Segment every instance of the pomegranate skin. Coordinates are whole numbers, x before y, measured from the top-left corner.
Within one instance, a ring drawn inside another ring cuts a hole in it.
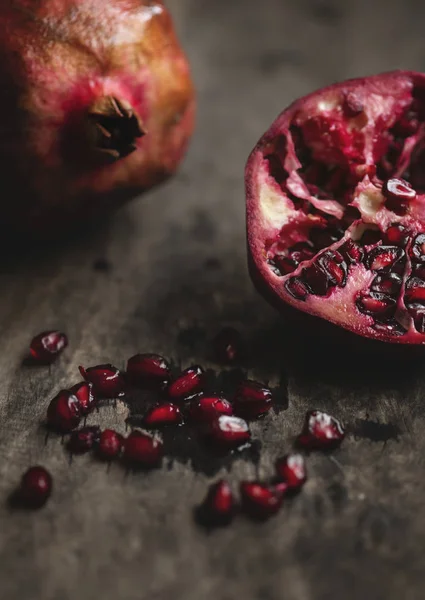
[[[4,200],[2,207],[2,225],[46,240],[57,237],[78,222],[97,221],[112,209],[163,180],[175,172],[185,153],[193,128],[195,107],[194,94],[188,63],[176,37],[171,17],[161,0],[112,0],[108,2],[97,0],[47,0],[41,3],[24,0],[13,0],[0,4],[0,26],[3,33],[0,42],[0,128],[2,135],[0,150],[0,174],[4,189],[13,190],[13,202]]]
[[[293,309],[304,316],[304,325],[314,329],[315,323],[305,317],[311,316],[366,338],[392,344],[425,345],[425,302],[420,290],[425,284],[420,266],[425,257],[421,236],[425,231],[425,179],[422,175],[425,157],[424,129],[425,115],[425,75],[417,72],[396,71],[373,76],[345,81],[322,89],[296,101],[280,114],[250,154],[245,170],[248,258],[251,277],[259,292],[280,311],[294,317]]]

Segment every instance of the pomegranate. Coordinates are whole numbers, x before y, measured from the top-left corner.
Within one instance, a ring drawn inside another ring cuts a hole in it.
[[[39,334],[32,339],[30,346],[30,353],[32,358],[35,362],[47,364],[52,363],[68,344],[67,336],[59,331],[46,331]]]
[[[96,404],[96,399],[93,393],[93,384],[85,382],[81,382],[70,388],[69,392],[74,395],[78,399],[80,410],[82,415],[87,415],[95,408]]]
[[[87,382],[92,384],[95,395],[103,398],[115,398],[123,395],[125,390],[125,381],[123,376],[119,370],[114,366],[110,364],[105,364],[92,367],[86,369],[81,366],[79,368],[81,375]]]
[[[256,381],[250,380],[244,380],[239,384],[234,401],[234,412],[239,416],[249,419],[256,418],[263,415],[270,410],[272,403],[272,393],[269,388]]]
[[[163,445],[160,440],[135,429],[129,435],[123,442],[123,457],[125,461],[135,466],[150,467],[154,467],[159,465],[162,459],[163,453]]]
[[[213,526],[223,526],[229,524],[233,518],[235,514],[236,503],[230,487],[227,481],[220,480],[212,485],[211,485],[202,504],[198,509],[198,516],[203,523]]]
[[[42,466],[32,466],[23,474],[18,494],[20,502],[21,501],[26,505],[32,508],[39,508],[45,504],[51,494],[52,488],[52,478],[49,472]]]
[[[210,422],[221,415],[227,415],[229,416],[233,414],[233,409],[231,404],[224,398],[217,396],[204,396],[191,403],[188,410],[191,420],[196,423],[206,423]]]
[[[146,414],[143,420],[143,424],[147,427],[152,428],[161,427],[167,425],[172,425],[181,424],[183,420],[183,416],[178,406],[171,403],[163,403],[155,406]]]
[[[160,0],[112,0],[105,2],[94,0],[29,2],[25,0],[13,0],[0,4],[0,26],[4,33],[0,42],[0,80],[4,90],[0,123],[3,133],[0,165],[3,189],[13,190],[13,200],[2,204],[2,224],[49,237],[63,233],[63,228],[82,221],[97,219],[114,206],[159,182],[175,171],[183,156],[193,127],[194,103],[188,64],[176,38],[170,15]]]
[[[69,451],[73,454],[82,454],[90,451],[98,440],[100,435],[100,430],[99,426],[87,426],[80,429],[75,430],[71,433],[70,438],[68,442],[68,447]]]
[[[425,344],[425,175],[425,74],[397,71],[391,73],[351,80],[325,88],[295,102],[279,116],[251,153],[246,167],[247,227],[250,269],[255,284],[278,308],[291,307],[328,321],[361,336],[381,341],[408,344]]]
[[[306,467],[304,457],[299,454],[291,454],[279,459],[276,463],[276,471],[278,475],[283,481],[287,485],[288,489],[296,490],[302,487],[306,481],[307,477]]]
[[[305,420],[303,429],[297,440],[298,445],[307,449],[313,449],[324,450],[333,449],[341,444],[345,436],[345,431],[343,425],[334,417],[320,410],[312,410],[307,413]]]
[[[47,421],[49,426],[61,433],[66,433],[77,427],[81,418],[81,412],[80,405],[76,396],[71,393],[67,390],[61,390],[51,401],[47,410]]]
[[[186,399],[200,391],[203,385],[205,377],[205,371],[200,365],[193,365],[182,372],[172,381],[168,387],[168,396],[175,401],[183,400]]]
[[[97,454],[101,459],[109,461],[119,456],[121,452],[123,443],[123,436],[122,436],[114,430],[110,429],[105,429],[107,430],[102,431],[99,437],[97,448]]]
[[[240,485],[240,490],[242,507],[247,514],[253,518],[261,520],[267,519],[277,513],[281,506],[283,498],[283,491],[279,488],[271,486],[258,482],[253,482],[243,481]]]
[[[127,363],[127,368],[126,372],[128,377],[132,384],[146,388],[161,389],[168,384],[170,377],[171,370],[170,365],[166,359],[160,355],[154,354],[137,354],[130,358]]]

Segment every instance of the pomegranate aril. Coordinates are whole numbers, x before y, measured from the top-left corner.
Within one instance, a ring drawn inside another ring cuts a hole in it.
[[[425,281],[422,280],[416,277],[413,277],[408,279],[406,283],[405,300],[406,304],[415,303],[425,303]]]
[[[361,294],[357,297],[356,304],[360,311],[366,314],[382,318],[384,316],[392,316],[396,308],[396,300],[385,294],[374,292],[366,292]]]
[[[342,255],[337,251],[326,251],[316,260],[321,269],[326,275],[330,284],[340,287],[344,287],[346,283],[347,271],[347,266]]]
[[[425,333],[425,304],[420,304],[415,303],[411,304],[407,307],[409,313],[413,318],[415,329],[420,333]]]
[[[77,427],[81,418],[81,409],[77,397],[66,390],[61,390],[51,401],[47,410],[47,421],[50,427],[62,433],[68,432]]]
[[[335,228],[329,228],[325,229],[321,228],[313,228],[310,232],[310,239],[314,246],[317,250],[323,249],[335,243],[343,237],[344,233],[343,229]]]
[[[343,113],[345,117],[350,118],[354,118],[358,116],[362,113],[364,109],[364,105],[360,99],[356,94],[352,92],[348,92],[348,93],[344,95],[342,106]]]
[[[308,292],[307,288],[301,280],[294,277],[289,279],[285,283],[285,288],[288,293],[293,297],[298,300],[304,300],[308,297]]]
[[[245,420],[233,416],[221,415],[210,422],[206,430],[206,434],[209,440],[218,445],[227,447],[236,446],[243,444],[249,441],[251,437],[251,433],[248,425]]]
[[[361,237],[358,241],[359,244],[363,246],[368,246],[377,244],[382,239],[382,235],[381,231],[377,229],[369,228],[364,231]]]
[[[373,326],[376,331],[393,336],[401,336],[406,334],[407,330],[400,325],[395,319],[382,322],[376,321]]]
[[[317,263],[316,263],[308,267],[303,269],[301,273],[302,280],[312,294],[319,296],[323,296],[327,295],[330,286],[330,282],[325,272],[321,269]]]
[[[30,346],[30,353],[33,360],[40,363],[48,364],[54,361],[57,357],[68,344],[68,340],[66,335],[59,331],[46,331],[39,334],[32,339]]]
[[[31,508],[39,508],[44,505],[50,496],[52,491],[52,478],[49,472],[42,466],[33,466],[26,471],[22,477],[19,492],[19,500]]]
[[[306,242],[300,242],[289,248],[285,254],[276,254],[273,259],[273,263],[279,272],[283,275],[293,272],[301,262],[312,259],[315,253],[311,245]]]
[[[258,382],[250,380],[245,380],[240,383],[236,392],[233,404],[235,414],[244,418],[251,419],[259,417],[269,411],[272,406],[272,392],[269,388]]]
[[[135,430],[136,431],[131,432],[128,437],[123,440],[123,457],[125,461],[134,465],[139,465],[145,467],[153,467],[158,466],[162,459],[163,453],[163,445],[161,441],[155,437],[143,433],[143,432]]]
[[[262,483],[243,481],[240,485],[241,502],[242,508],[250,517],[258,519],[266,519],[276,514],[282,505],[283,498],[283,494],[280,490]]]
[[[145,416],[142,423],[147,427],[159,427],[167,425],[174,425],[181,424],[183,420],[183,416],[178,406],[171,403],[164,403],[153,407]]]
[[[370,251],[367,258],[367,266],[370,270],[377,271],[391,270],[397,272],[402,272],[405,265],[406,258],[404,250],[396,246],[378,246]]]
[[[95,407],[97,403],[96,399],[93,392],[93,384],[85,382],[81,382],[70,388],[69,392],[74,395],[78,399],[80,410],[82,415],[86,415],[90,413]]]
[[[415,134],[419,127],[419,122],[417,113],[414,111],[409,111],[398,120],[392,129],[392,130],[395,135],[399,137],[408,137]]]
[[[221,415],[231,416],[233,413],[233,407],[226,399],[215,396],[207,396],[199,399],[190,404],[189,409],[189,416],[194,422],[201,423],[207,423]]]
[[[166,359],[162,355],[152,354],[136,354],[128,360],[126,372],[130,382],[135,385],[147,388],[162,388],[166,386],[170,379],[171,370],[170,365]]]
[[[235,515],[236,504],[230,487],[227,481],[221,480],[210,486],[207,494],[200,508],[200,512],[204,521],[209,524],[217,526],[229,524]]]
[[[412,259],[420,263],[425,263],[425,234],[419,234],[414,239],[410,249],[410,255]]]
[[[123,443],[123,436],[114,430],[110,429],[107,429],[101,432],[97,446],[97,453],[100,458],[104,460],[112,460],[116,458],[121,454]]]
[[[102,398],[115,398],[123,395],[125,388],[125,381],[123,376],[119,370],[114,366],[110,364],[103,364],[92,367],[86,369],[80,366],[79,369],[81,374],[85,381],[92,384],[95,395]]]
[[[243,344],[241,335],[234,327],[224,327],[215,337],[213,341],[214,354],[219,362],[227,364],[233,363],[239,359],[242,351],[242,346]]]
[[[382,188],[382,192],[386,198],[386,207],[397,214],[405,214],[409,203],[416,198],[416,192],[408,182],[402,179],[392,178],[385,182]]]
[[[379,274],[376,276],[371,285],[371,291],[378,292],[390,295],[396,294],[400,291],[402,283],[402,278],[395,273],[391,273]]]
[[[278,475],[287,485],[288,489],[296,489],[301,487],[305,483],[307,476],[305,461],[304,457],[300,454],[291,454],[279,459],[276,463],[276,471]]]
[[[195,393],[201,390],[203,386],[205,377],[205,373],[202,367],[198,365],[193,365],[180,373],[169,385],[167,389],[169,397],[174,400],[182,400]]]
[[[100,428],[97,426],[87,426],[80,429],[73,431],[68,442],[68,448],[71,453],[76,454],[81,454],[90,451],[98,440],[100,435]]]
[[[386,230],[384,242],[389,245],[393,245],[405,248],[410,238],[410,231],[406,227],[399,223],[394,223]]]
[[[299,445],[308,449],[331,449],[337,447],[343,440],[345,436],[345,431],[342,425],[337,419],[322,411],[314,410],[307,413],[303,429],[297,440]]]
[[[339,247],[338,251],[346,260],[348,262],[353,264],[357,264],[363,261],[364,255],[364,251],[362,247],[361,247],[351,239],[348,239],[343,245]]]

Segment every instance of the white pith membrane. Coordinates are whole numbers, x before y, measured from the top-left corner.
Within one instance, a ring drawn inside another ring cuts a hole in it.
[[[248,240],[252,273],[257,283],[274,297],[302,311],[325,319],[363,336],[390,342],[425,344],[425,288],[425,254],[425,238],[414,241],[425,229],[425,75],[400,71],[362,79],[352,80],[324,89],[296,102],[280,115],[252,152],[246,167]],[[405,180],[415,189],[409,200],[391,197],[385,189],[387,181],[395,178]],[[389,240],[387,230],[395,225],[404,227],[406,242]],[[288,262],[288,255],[299,247],[303,249],[297,260]],[[346,249],[348,240],[354,249],[350,261]],[[340,250],[339,255],[326,254]]]

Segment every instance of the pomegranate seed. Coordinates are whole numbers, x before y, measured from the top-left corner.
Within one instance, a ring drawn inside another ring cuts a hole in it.
[[[232,416],[222,415],[210,422],[207,432],[208,438],[213,442],[219,445],[228,446],[240,445],[250,441],[251,435],[248,425],[244,419]]]
[[[82,415],[87,415],[95,408],[96,404],[96,400],[93,393],[93,384],[85,382],[81,382],[70,388],[69,392],[74,395],[78,399],[80,410]]]
[[[298,300],[304,300],[308,297],[308,292],[306,287],[300,279],[296,278],[291,278],[285,282],[285,288],[289,294]]]
[[[407,204],[416,198],[416,192],[408,182],[402,179],[392,178],[387,181],[383,186],[382,191],[387,200],[386,203],[388,209],[393,211],[397,214],[404,214],[407,208]]]
[[[334,448],[341,443],[345,436],[345,432],[343,426],[338,420],[326,413],[318,410],[314,410],[307,413],[304,425],[302,432],[298,438],[299,445],[311,449],[329,449]]]
[[[339,251],[345,259],[349,262],[353,264],[359,263],[363,261],[364,254],[364,250],[357,244],[353,240],[349,239],[339,248]]]
[[[284,494],[275,488],[261,483],[243,481],[240,485],[241,500],[243,510],[250,516],[254,518],[264,520],[276,514],[281,506]]]
[[[325,296],[328,291],[330,282],[325,272],[321,270],[318,264],[314,264],[307,268],[303,269],[302,273],[303,281],[307,286],[310,292],[315,295],[321,296]]]
[[[380,271],[391,268],[397,272],[402,272],[405,264],[405,253],[403,249],[395,246],[380,246],[375,248],[368,254],[367,265],[370,270],[376,271]]]
[[[384,294],[376,292],[367,293],[359,295],[356,301],[356,305],[361,312],[373,316],[381,317],[393,314],[396,308],[396,300]]]
[[[125,382],[121,373],[117,368],[110,364],[103,364],[85,369],[80,366],[79,369],[82,376],[86,381],[92,384],[95,395],[104,398],[115,398],[123,395],[125,388]]]
[[[76,454],[81,454],[90,451],[98,440],[100,435],[100,428],[97,426],[87,426],[72,432],[70,438],[68,442],[68,448],[71,453]]]
[[[126,461],[135,465],[140,465],[146,467],[153,467],[158,465],[161,461],[163,454],[163,445],[161,441],[156,438],[150,436],[139,431],[135,430],[124,440],[123,449],[123,456]]]
[[[420,234],[416,236],[410,249],[410,255],[412,259],[420,263],[425,263],[425,234]]]
[[[409,241],[410,237],[410,231],[404,226],[398,223],[392,223],[385,233],[385,242],[389,245],[393,245],[401,247],[405,247]]]
[[[299,454],[292,454],[278,460],[276,464],[276,470],[279,476],[280,476],[290,489],[296,489],[301,487],[305,482],[307,478],[306,467],[304,457]]]
[[[32,339],[30,346],[30,353],[34,361],[41,363],[52,363],[68,344],[68,340],[66,335],[58,331],[46,331],[39,334]]]
[[[376,244],[381,240],[381,233],[379,229],[377,229],[369,228],[364,231],[359,241],[359,243],[363,246],[368,246]]]
[[[332,285],[336,285],[340,287],[344,287],[346,283],[347,269],[343,256],[337,251],[326,251],[318,258],[317,262],[322,271],[326,274],[328,280]]]
[[[415,303],[408,306],[408,310],[410,314],[413,318],[416,330],[420,333],[425,333],[425,307],[423,304],[419,304]]]
[[[99,438],[97,449],[97,453],[99,457],[105,460],[112,460],[116,458],[120,455],[122,449],[123,443],[123,436],[118,433],[114,430],[110,429],[105,429],[107,430],[102,431]]]
[[[143,421],[144,425],[148,427],[158,427],[166,425],[173,425],[182,423],[183,419],[182,413],[178,407],[171,403],[164,403],[156,406],[151,409],[144,418]]]
[[[349,118],[353,118],[358,116],[364,111],[364,106],[360,99],[356,94],[352,92],[348,92],[344,97],[342,105],[342,109],[345,117]]]
[[[221,480],[210,486],[205,499],[200,508],[203,520],[212,525],[226,525],[230,523],[235,514],[235,501],[229,484],[225,480]]]
[[[42,466],[33,466],[26,471],[22,477],[19,493],[19,497],[25,504],[34,508],[39,508],[44,505],[50,496],[52,491],[52,478],[49,472]]]
[[[209,422],[213,419],[221,415],[227,415],[229,416],[233,414],[233,409],[231,404],[223,398],[214,396],[209,396],[207,397],[202,397],[198,400],[189,406],[189,414],[191,419],[196,422]]]
[[[56,430],[63,433],[68,432],[77,427],[81,418],[81,412],[79,402],[75,395],[66,390],[62,390],[53,398],[48,407],[47,412],[47,420],[49,425]]]
[[[166,359],[160,355],[154,354],[137,354],[128,360],[127,367],[127,374],[130,380],[133,384],[148,388],[164,388],[168,383],[170,379],[171,368]]]
[[[242,340],[240,333],[235,329],[231,327],[225,327],[216,336],[213,343],[215,355],[220,363],[232,363],[239,358],[241,352]]]
[[[377,275],[373,281],[370,289],[375,292],[377,292],[392,295],[398,293],[401,287],[402,283],[402,278],[395,273],[391,273],[381,274]]]
[[[422,304],[425,300],[425,281],[419,279],[415,277],[408,279],[406,286],[405,301],[408,304],[417,302]]]
[[[200,390],[204,382],[205,371],[199,365],[194,365],[181,372],[179,376],[168,386],[168,395],[175,400],[182,400]]]
[[[396,320],[390,320],[382,323],[377,321],[373,326],[377,331],[388,334],[388,335],[395,336],[405,335],[407,332]]]
[[[234,401],[234,410],[237,415],[250,419],[258,417],[269,411],[272,406],[272,391],[267,387],[258,382],[250,380],[245,380],[239,384]]]

